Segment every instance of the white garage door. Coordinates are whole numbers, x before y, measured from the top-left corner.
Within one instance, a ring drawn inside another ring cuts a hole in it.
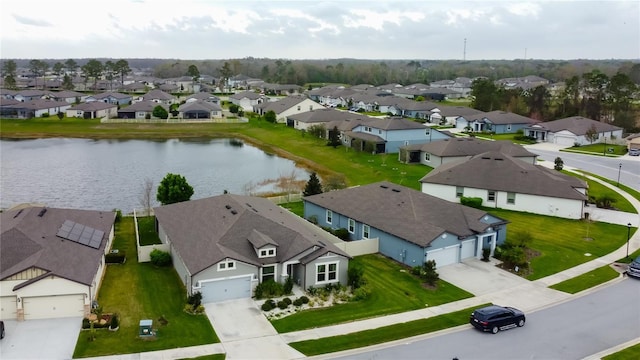
[[[11,320],[17,318],[17,305],[15,296],[7,296],[3,297],[0,297],[0,320]]]
[[[576,139],[575,137],[561,136],[555,135],[554,138],[554,143],[560,145],[566,146],[570,147],[575,145]]]
[[[29,297],[23,298],[23,302],[24,316],[25,320],[34,319],[60,318],[65,317],[80,317],[84,315],[84,295],[80,294],[81,295],[65,295],[41,297]]]
[[[202,295],[202,303],[217,302],[241,298],[251,298],[251,280],[252,276],[244,276],[246,277],[201,282],[201,287],[200,291]]]
[[[475,256],[476,246],[476,242],[475,238],[470,240],[466,240],[461,243],[461,259],[465,259],[470,258]]]
[[[436,260],[436,267],[439,267],[456,263],[458,262],[458,258],[459,244],[451,246],[436,250],[428,251],[426,259],[429,260]]]

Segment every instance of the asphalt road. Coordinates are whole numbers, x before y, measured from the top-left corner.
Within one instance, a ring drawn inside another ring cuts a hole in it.
[[[532,148],[528,148],[529,151],[540,155],[539,158],[553,163],[556,157],[561,157],[565,165],[573,167],[617,181],[619,173],[621,183],[634,189],[640,192],[640,161],[639,157],[632,159],[625,157],[613,158],[572,153]]]
[[[389,346],[381,345],[378,349],[336,357],[338,359],[435,359],[450,360],[456,358],[461,360],[480,359],[581,359],[640,337],[640,280],[627,278],[584,296],[527,315],[527,324],[523,327],[500,332],[495,335],[478,331],[469,325],[466,329],[424,339]]]

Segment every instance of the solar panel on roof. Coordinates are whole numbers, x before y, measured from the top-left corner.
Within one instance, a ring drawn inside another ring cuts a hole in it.
[[[66,220],[58,230],[56,235],[61,238],[65,239],[87,246],[97,249],[100,247],[104,233],[103,231],[68,220]]]

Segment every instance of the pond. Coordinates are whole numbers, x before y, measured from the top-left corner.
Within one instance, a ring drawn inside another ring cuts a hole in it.
[[[222,194],[225,190],[235,194],[253,194],[277,190],[272,180],[282,177],[294,176],[299,180],[307,180],[309,175],[305,169],[296,166],[295,162],[270,154],[236,139],[179,140],[175,139],[157,141],[145,140],[103,140],[56,138],[29,140],[0,140],[0,208],[6,209],[21,203],[37,203],[52,207],[103,210],[119,209],[126,213],[143,208],[141,199],[144,194],[144,185],[147,179],[153,182],[152,198],[156,207],[155,196],[158,184],[167,173],[181,174],[194,189],[193,200]]]

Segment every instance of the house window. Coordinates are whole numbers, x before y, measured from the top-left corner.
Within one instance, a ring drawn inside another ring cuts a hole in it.
[[[456,197],[459,198],[463,196],[464,194],[464,187],[458,186],[456,186]]]
[[[507,128],[506,126],[507,130],[507,131],[511,131],[511,124],[507,124]]]
[[[355,229],[355,222],[352,218],[348,219],[348,229],[349,233],[354,233]]]
[[[275,265],[271,265],[269,266],[264,266],[262,269],[262,273],[261,282],[264,282],[270,280],[275,280]]]
[[[331,210],[326,210],[326,222],[329,224],[333,223],[332,222],[332,218],[333,214]]]
[[[364,226],[363,224],[363,238],[368,239],[370,235],[370,226],[365,224]]]
[[[490,202],[495,202],[495,191],[493,191],[489,190],[487,194],[487,201]]]
[[[429,162],[430,160],[430,155],[429,153],[425,153],[425,157],[424,155],[425,161]]]
[[[299,111],[301,110],[301,106],[299,104],[297,107],[298,112]]]
[[[511,192],[510,192],[508,193],[507,194],[507,204],[515,204],[515,202],[516,194]]]
[[[378,134],[381,134],[382,133],[380,129],[378,130]]]
[[[232,270],[236,268],[235,263],[235,261],[223,261],[218,263],[218,271],[221,271]]]
[[[259,256],[260,258],[271,257],[275,256],[276,252],[277,251],[273,248],[270,248],[266,249],[261,249],[259,252]]]
[[[430,128],[427,128],[425,132],[426,135],[430,135]]]
[[[325,263],[316,265],[316,284],[334,282],[338,280],[337,276],[338,270],[338,263],[337,262],[333,263]]]

